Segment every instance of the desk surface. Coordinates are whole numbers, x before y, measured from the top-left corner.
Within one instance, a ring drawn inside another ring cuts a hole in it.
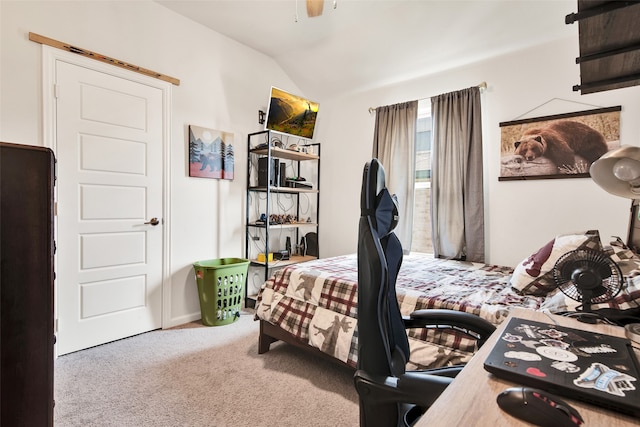
[[[418,422],[415,427],[440,426],[528,426],[532,425],[519,420],[502,411],[496,403],[496,397],[502,391],[517,384],[497,378],[484,370],[483,363],[507,322],[505,321],[471,360],[457,377]],[[562,397],[577,409],[583,418],[585,427],[598,426],[617,427],[640,426],[640,421],[628,416],[621,415],[605,409]],[[624,337],[624,329],[607,325],[589,325],[576,320],[560,316],[553,316],[560,325],[586,330],[596,330],[603,333]],[[543,313],[522,309],[515,309],[510,316],[551,323],[551,319]]]

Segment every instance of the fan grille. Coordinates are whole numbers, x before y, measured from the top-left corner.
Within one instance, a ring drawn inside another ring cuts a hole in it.
[[[622,287],[622,272],[617,264],[602,252],[585,249],[577,249],[566,253],[557,260],[553,272],[554,279],[559,289],[570,298],[583,303],[584,308],[589,309],[590,304],[602,303],[613,299],[620,291]]]

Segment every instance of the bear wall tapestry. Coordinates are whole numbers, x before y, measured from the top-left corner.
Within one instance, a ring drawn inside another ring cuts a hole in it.
[[[501,130],[501,160],[499,181],[511,180],[590,177],[589,170],[592,163],[605,153],[620,146],[620,106],[499,123]]]
[[[189,176],[194,177],[226,179],[233,180],[234,176],[234,164],[233,133],[218,131],[196,126],[189,125]]]

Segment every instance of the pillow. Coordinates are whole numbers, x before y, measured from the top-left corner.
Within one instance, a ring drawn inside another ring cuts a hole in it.
[[[625,247],[624,248],[613,246],[613,252],[611,258],[620,268],[624,278],[623,286],[619,294],[615,296],[613,300],[602,304],[598,304],[593,308],[614,308],[623,310],[640,307],[640,259],[636,253]]]
[[[558,259],[567,252],[577,249],[583,249],[602,250],[602,246],[598,230],[591,230],[583,233],[561,235],[557,236],[519,264],[515,268],[510,281],[511,285],[517,293],[526,295],[543,296],[557,287],[553,278],[553,268]]]
[[[606,248],[607,251],[611,258],[620,268],[626,280],[632,279],[640,275],[640,258],[630,249],[626,247],[623,247],[612,244],[612,246]]]

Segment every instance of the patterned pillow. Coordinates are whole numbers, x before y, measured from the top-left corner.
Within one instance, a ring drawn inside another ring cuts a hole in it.
[[[625,279],[632,279],[640,275],[640,257],[631,250],[627,248],[614,245],[606,248],[610,255],[610,257],[620,268]]]
[[[582,233],[562,235],[557,236],[529,257],[517,265],[511,278],[510,284],[516,292],[527,295],[542,296],[555,289],[556,285],[553,278],[553,268],[558,259],[567,252],[577,249],[584,249],[603,250],[598,230],[592,230]]]
[[[613,252],[611,258],[620,268],[624,278],[623,286],[620,293],[611,301],[596,305],[594,309],[603,308],[615,308],[623,310],[632,308],[636,308],[640,306],[640,258],[631,249],[612,246]]]

